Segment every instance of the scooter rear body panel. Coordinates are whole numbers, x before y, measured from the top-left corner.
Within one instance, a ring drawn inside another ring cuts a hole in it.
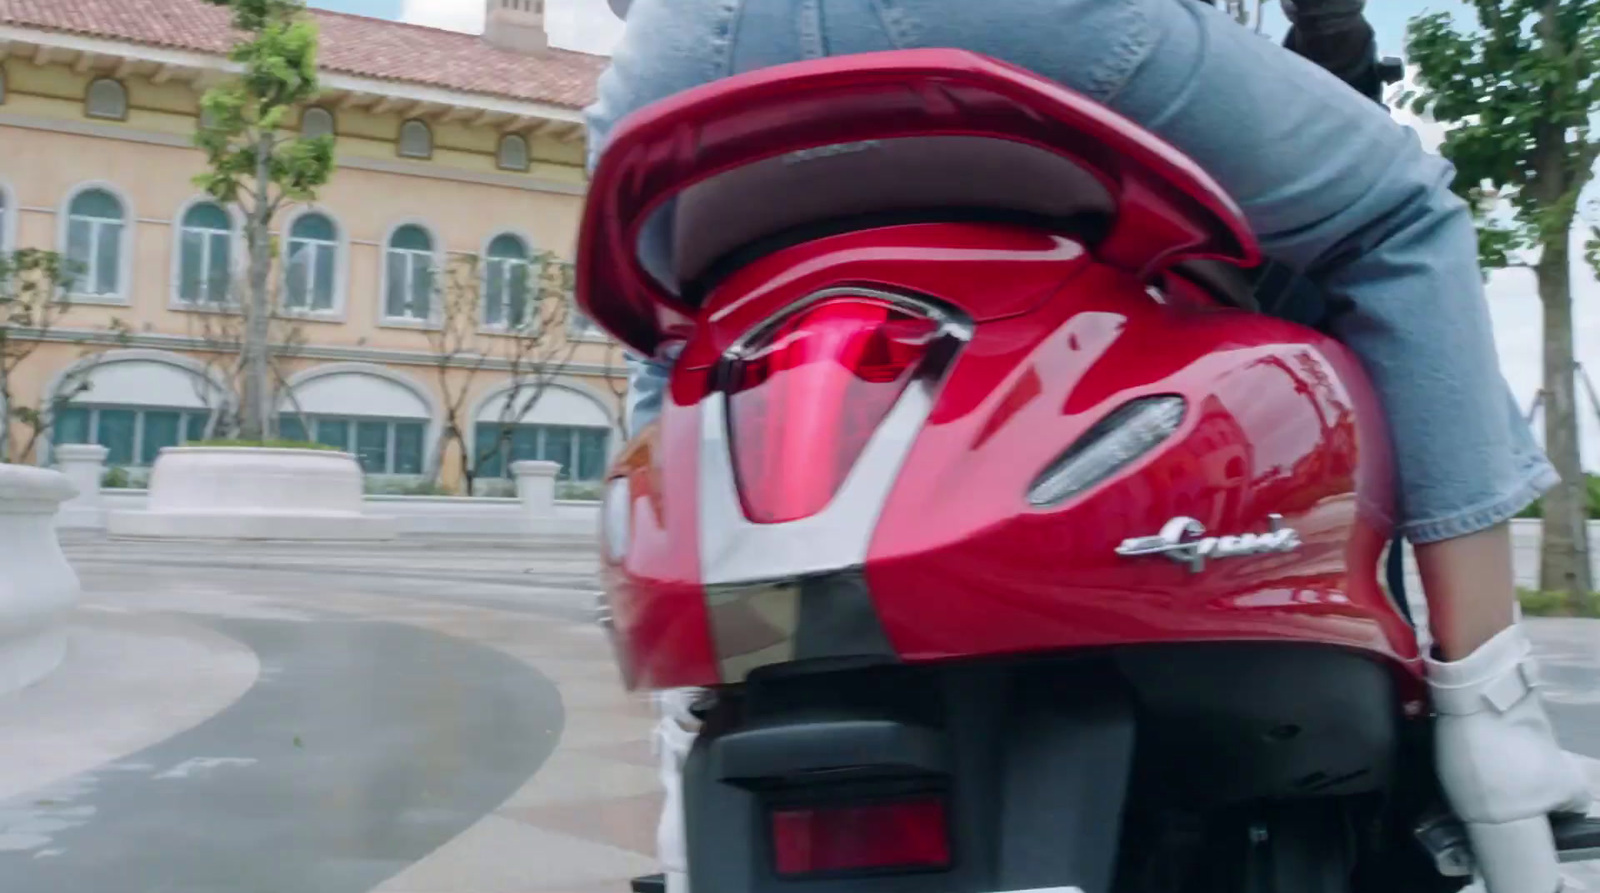
[[[596,173],[581,241],[577,294],[585,312],[636,351],[675,360],[661,415],[617,460],[603,506],[605,612],[625,679],[632,688],[709,687],[715,696],[684,772],[694,893],[972,893],[1064,887],[1095,893],[1236,890],[1262,860],[1360,869],[1430,893],[1452,889],[1408,842],[1412,822],[1437,803],[1417,639],[1378,573],[1393,532],[1394,478],[1384,415],[1354,356],[1324,333],[1258,314],[1194,262],[1256,263],[1260,254],[1236,207],[1196,166],[1156,138],[1068,90],[1000,63],[952,50],[813,61],[739,76],[674,98],[623,122]],[[858,826],[888,849],[863,853],[839,829]],[[901,820],[920,826],[894,841],[880,833]],[[1182,871],[1221,871],[1201,884]]]

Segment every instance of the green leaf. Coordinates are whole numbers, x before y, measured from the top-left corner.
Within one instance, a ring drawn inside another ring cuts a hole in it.
[[[301,0],[204,0],[230,12],[237,39],[227,56],[241,69],[232,79],[207,91],[202,100],[205,122],[193,140],[206,159],[206,170],[194,179],[196,185],[217,201],[237,207],[245,222],[245,242],[251,249],[244,279],[253,288],[270,288],[278,251],[257,252],[255,248],[270,242],[274,214],[284,201],[314,201],[318,189],[327,183],[334,166],[333,139],[305,140],[281,130],[294,114],[318,96],[318,31]],[[270,427],[258,409],[241,414],[240,428],[258,438]],[[249,325],[244,329],[255,350],[272,351],[271,338]],[[254,383],[264,392],[271,387],[270,382]],[[248,345],[240,344],[229,349],[245,350]],[[269,344],[256,343],[265,336]]]
[[[1593,177],[1588,127],[1600,94],[1596,52],[1600,50],[1600,1],[1536,2],[1532,0],[1473,0],[1474,24],[1459,25],[1450,13],[1431,13],[1412,18],[1407,30],[1407,55],[1417,70],[1414,93],[1402,98],[1413,112],[1429,115],[1448,129],[1440,151],[1457,167],[1455,190],[1479,209],[1480,256],[1487,267],[1526,262],[1518,255],[1540,244],[1562,244],[1574,218],[1577,197]],[[1481,213],[1485,183],[1504,196],[1496,214]]]

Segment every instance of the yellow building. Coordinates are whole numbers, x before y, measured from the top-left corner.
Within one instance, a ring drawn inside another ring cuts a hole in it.
[[[481,37],[353,16],[313,11],[321,32],[322,95],[293,125],[302,132],[335,134],[338,169],[314,204],[287,207],[273,227],[291,266],[274,291],[300,345],[284,360],[283,432],[351,449],[380,483],[398,486],[427,476],[437,466],[450,482],[458,457],[439,447],[453,401],[469,439],[481,438],[486,423],[501,421],[510,379],[502,281],[524,261],[549,251],[570,258],[585,185],[581,107],[589,101],[602,58],[547,47],[542,0],[489,0],[488,31]],[[55,250],[79,262],[70,308],[16,373],[10,389],[17,405],[48,407],[69,381],[89,384],[58,417],[34,458],[50,456],[50,442],[100,442],[136,480],[162,447],[200,437],[229,386],[218,358],[217,299],[199,271],[239,271],[245,254],[236,212],[214,205],[192,183],[204,160],[192,145],[203,91],[227,76],[227,12],[198,0],[0,2],[0,250],[31,247]],[[517,425],[507,455],[487,458],[481,471],[502,478],[509,458],[554,458],[576,484],[597,479],[618,438],[620,351],[574,315],[561,332],[542,335],[574,346],[540,354],[560,359],[559,375]],[[425,282],[468,257],[486,274],[471,344],[441,365],[439,306]],[[13,444],[28,434],[13,424]]]

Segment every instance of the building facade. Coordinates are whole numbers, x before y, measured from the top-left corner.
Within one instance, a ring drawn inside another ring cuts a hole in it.
[[[297,346],[283,354],[282,434],[349,448],[377,483],[401,486],[440,474],[451,485],[460,455],[440,442],[454,403],[470,443],[506,423],[505,395],[529,396],[510,379],[516,370],[549,382],[500,449],[480,463],[485,476],[503,478],[514,458],[554,459],[575,487],[598,479],[618,440],[622,354],[574,311],[542,339],[563,345],[541,369],[501,357],[510,303],[506,285],[547,252],[570,258],[586,183],[580,107],[589,102],[603,59],[547,47],[542,0],[489,0],[489,32],[481,37],[333,13],[312,12],[321,32],[321,95],[288,126],[305,134],[334,134],[338,169],[313,203],[287,206],[272,225],[284,266],[274,278],[275,300]],[[153,0],[132,6],[93,0],[54,0],[46,5],[0,0],[0,252],[27,247],[55,250],[75,262],[70,306],[12,377],[13,402],[47,409],[69,386],[74,394],[29,460],[47,463],[53,442],[101,442],[136,481],[162,448],[205,436],[217,402],[230,386],[220,375],[215,324],[246,256],[238,212],[211,201],[193,184],[205,161],[194,145],[203,91],[227,77],[227,11],[198,0]],[[464,259],[483,277],[474,343],[441,362],[438,279]],[[13,423],[13,444],[28,435]]]

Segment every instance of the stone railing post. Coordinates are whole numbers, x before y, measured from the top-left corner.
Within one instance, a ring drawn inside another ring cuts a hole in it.
[[[63,474],[49,469],[0,464],[0,695],[17,690],[46,676],[60,664],[66,652],[65,618],[80,597],[79,581],[60,548],[53,520],[61,504],[76,495],[74,486]]]
[[[56,527],[76,529],[103,529],[106,525],[101,485],[106,469],[107,448],[96,444],[64,444],[55,446],[56,463],[60,472],[66,476],[77,489],[77,495],[63,505],[56,517]]]
[[[561,467],[557,462],[540,460],[512,462],[511,470],[515,478],[517,494],[522,506],[525,518],[533,523],[536,529],[547,525],[555,518],[556,481]]]

